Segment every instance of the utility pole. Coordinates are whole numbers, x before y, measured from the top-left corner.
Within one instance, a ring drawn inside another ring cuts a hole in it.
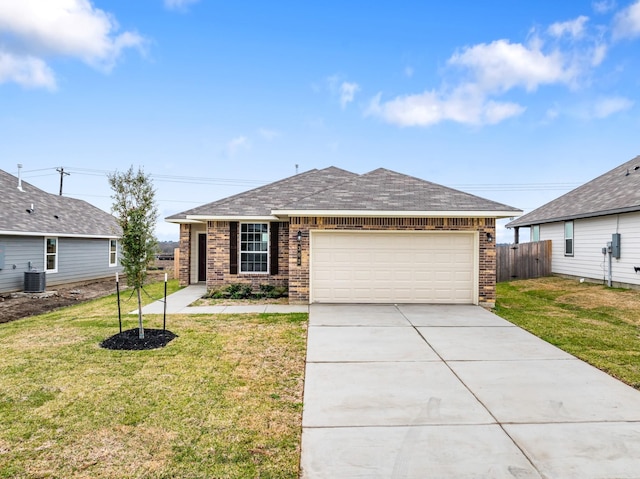
[[[63,167],[61,167],[56,169],[56,171],[60,173],[60,186],[59,195],[62,196],[63,190],[63,179],[65,175],[70,175],[70,173],[66,172],[65,172]]]

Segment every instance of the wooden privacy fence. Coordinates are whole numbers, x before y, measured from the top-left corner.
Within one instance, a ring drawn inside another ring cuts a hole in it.
[[[551,261],[552,244],[551,240],[518,244],[504,245],[496,245],[496,259],[497,281],[500,282],[518,279],[526,279],[542,277],[551,275]]]

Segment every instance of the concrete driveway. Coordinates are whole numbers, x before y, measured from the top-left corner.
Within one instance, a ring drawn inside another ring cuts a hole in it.
[[[640,478],[640,392],[628,386],[477,306],[396,305],[311,305],[310,314],[304,401],[301,468],[303,479],[382,478],[435,478],[439,479],[490,478],[580,478]]]

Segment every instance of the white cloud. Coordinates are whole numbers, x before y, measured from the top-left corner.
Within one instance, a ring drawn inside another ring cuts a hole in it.
[[[40,59],[28,56],[18,57],[9,53],[0,50],[0,84],[10,82],[16,83],[27,88],[46,88],[51,90],[55,89],[56,85],[55,77],[51,69]]]
[[[268,141],[270,141],[282,135],[278,131],[266,128],[259,128],[258,130],[258,134],[264,139]]]
[[[601,64],[605,58],[608,51],[608,46],[605,44],[597,44],[593,49],[591,57],[591,66],[595,67]]]
[[[627,98],[617,96],[615,97],[603,98],[597,101],[593,107],[592,116],[599,119],[608,117],[616,113],[630,109],[635,103]]]
[[[593,10],[597,13],[602,14],[606,13],[612,10],[616,7],[616,2],[613,0],[603,0],[601,1],[593,1],[592,6]]]
[[[198,2],[200,0],[164,0],[164,4],[166,8],[172,10],[185,11],[190,5]]]
[[[511,117],[518,116],[524,112],[525,108],[515,103],[507,102],[500,102],[488,101],[484,106],[482,113],[483,120],[482,122],[486,124],[496,124]]]
[[[345,109],[348,104],[354,100],[356,93],[360,90],[360,86],[356,83],[342,80],[341,75],[335,74],[326,78],[326,83],[331,94],[337,96],[339,100],[341,108]]]
[[[613,30],[612,35],[614,39],[633,38],[640,36],[640,0],[637,0],[635,3],[617,13],[614,19]]]
[[[20,84],[32,83],[36,86],[50,87],[55,84],[55,78],[46,63],[48,57],[62,56],[78,59],[91,66],[106,71],[111,70],[124,50],[128,48],[143,48],[144,40],[138,33],[126,31],[118,34],[119,26],[113,16],[93,6],[89,0],[21,0],[0,2],[0,33],[6,40],[4,54],[12,56],[16,60],[14,73],[24,72],[24,64],[32,64],[31,73]],[[41,81],[43,72],[48,72],[48,81]],[[10,78],[15,74],[4,74]],[[40,65],[36,69],[32,65]]]
[[[426,91],[420,94],[400,96],[386,102],[382,103],[380,93],[373,98],[365,112],[366,116],[376,116],[382,118],[386,122],[400,126],[418,126],[427,127],[445,121],[453,121],[459,123],[472,125],[495,124],[524,112],[525,108],[515,103],[487,100],[483,93],[472,85],[465,85],[449,95],[434,91]]]
[[[519,43],[511,43],[506,40],[498,40],[488,44],[479,44],[465,49],[460,53],[454,54],[449,60],[449,64],[465,67],[474,75],[474,81],[487,91],[505,91],[518,86],[524,87],[528,91],[535,91],[540,84],[571,83],[576,73],[571,67],[567,65],[562,54],[556,50],[546,54],[542,52],[539,46],[535,43],[529,47]]]
[[[573,90],[588,81],[588,73],[603,62],[608,53],[608,46],[599,36],[587,30],[588,18],[584,15],[570,21],[555,23],[540,33],[532,32],[527,43],[519,43],[504,39],[465,47],[454,53],[447,62],[446,77],[439,88],[427,89],[421,93],[400,95],[384,100],[381,93],[373,98],[365,112],[365,116],[376,116],[389,123],[401,126],[429,126],[445,121],[474,125],[496,124],[507,119],[521,115],[527,108],[518,102],[504,101],[500,97],[518,88],[530,94],[545,85],[566,85]]]
[[[560,113],[557,107],[555,106],[548,109],[547,110],[545,116],[545,120],[550,121],[554,120],[559,117]]]
[[[225,151],[227,156],[234,156],[240,151],[249,149],[251,145],[249,139],[245,136],[239,136],[232,139],[227,143]]]
[[[345,109],[348,103],[352,102],[354,99],[355,93],[361,89],[357,83],[342,82],[340,86],[340,104],[342,109]]]
[[[547,30],[549,34],[555,37],[561,37],[567,35],[573,38],[579,38],[583,36],[585,32],[585,24],[589,19],[585,16],[580,16],[573,20],[562,22],[556,22],[549,26]]]

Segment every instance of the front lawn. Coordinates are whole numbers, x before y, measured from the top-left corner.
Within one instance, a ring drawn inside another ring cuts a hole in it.
[[[497,284],[496,314],[525,329],[545,340],[603,370],[636,388],[640,388],[640,291],[609,288],[604,286],[555,277],[501,283]]]
[[[298,471],[307,314],[198,315],[169,315],[166,328],[179,336],[162,349],[139,351],[116,351],[99,348],[100,341],[118,332],[116,298],[112,296],[54,312],[0,325],[0,478],[296,478]],[[145,315],[145,328],[162,328],[162,315]],[[162,295],[162,282],[147,289],[156,298]],[[137,316],[127,316],[123,329],[135,328]],[[122,308],[125,313],[138,308],[132,297]],[[174,281],[169,289],[177,289]]]

